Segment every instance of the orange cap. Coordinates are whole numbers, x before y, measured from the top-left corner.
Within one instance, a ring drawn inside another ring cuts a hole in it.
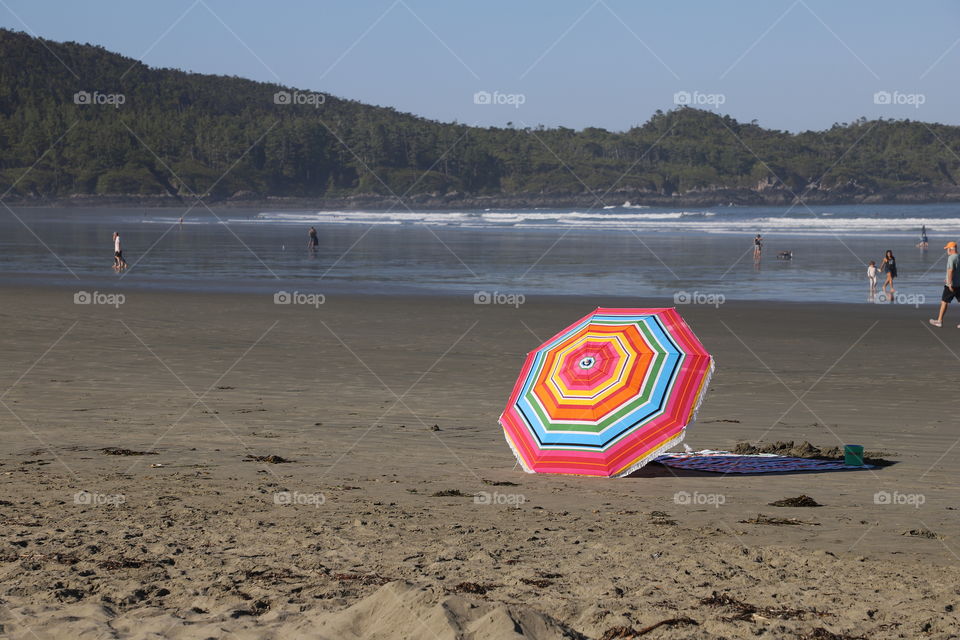
[[[949,241],[945,246],[944,249],[954,248],[955,249],[958,247],[957,242],[953,241]]]

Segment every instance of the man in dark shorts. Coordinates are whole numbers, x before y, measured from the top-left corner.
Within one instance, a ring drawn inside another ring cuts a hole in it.
[[[960,301],[960,255],[958,255],[958,247],[956,242],[952,241],[946,244],[945,249],[947,252],[947,268],[945,282],[942,295],[939,314],[937,320],[931,319],[930,322],[934,327],[941,327],[944,316],[951,301],[955,300]]]

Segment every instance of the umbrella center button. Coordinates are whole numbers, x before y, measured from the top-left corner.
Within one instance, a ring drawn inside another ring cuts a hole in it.
[[[589,369],[594,366],[596,361],[594,357],[585,357],[579,361],[579,367],[583,369]]]

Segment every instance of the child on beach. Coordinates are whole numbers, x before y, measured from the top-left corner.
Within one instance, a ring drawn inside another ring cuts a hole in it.
[[[876,295],[877,275],[878,269],[877,269],[875,261],[871,260],[869,263],[867,270],[867,275],[869,283],[871,297]]]

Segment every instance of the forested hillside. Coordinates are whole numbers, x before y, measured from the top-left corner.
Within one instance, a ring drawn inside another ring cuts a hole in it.
[[[602,130],[487,128],[435,122],[389,109],[245,79],[152,68],[96,46],[42,41],[22,33],[0,30],[0,191],[15,183],[8,198],[53,199],[78,195],[187,196],[192,192],[217,200],[242,197],[340,198],[360,194],[458,196],[574,196],[611,191],[610,199],[660,197],[713,191],[789,195],[802,191],[838,199],[912,191],[933,194],[954,190],[960,166],[960,127],[905,121],[860,121],[836,125],[827,131],[793,134],[742,123],[714,113],[685,108],[652,115],[646,123],[621,133]]]

